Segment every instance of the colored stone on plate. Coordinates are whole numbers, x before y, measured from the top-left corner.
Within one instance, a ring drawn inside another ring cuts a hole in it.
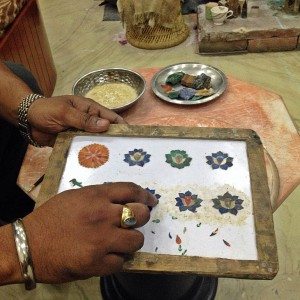
[[[193,96],[190,100],[191,101],[197,101],[203,98],[203,96],[198,96],[197,95]]]
[[[178,99],[179,97],[180,91],[172,91],[168,93],[167,92],[167,96],[171,99]]]
[[[185,74],[181,80],[181,83],[182,85],[190,88],[194,86],[194,83],[197,77],[192,75],[186,74]]]
[[[204,88],[209,89],[210,89],[211,85],[211,77],[203,73],[202,74],[196,77],[193,83],[192,87],[195,89],[199,90]]]
[[[194,95],[199,96],[203,96],[201,97],[209,96],[213,94],[214,94],[214,90],[212,88],[208,89],[205,88],[203,89],[196,90],[196,94]]]
[[[195,95],[196,91],[194,89],[188,88],[184,88],[180,90],[179,97],[180,98],[184,100],[190,100]]]
[[[184,72],[177,72],[175,73],[174,73],[168,76],[166,80],[166,83],[172,85],[172,86],[176,85],[180,83],[185,74]]]
[[[172,91],[172,86],[168,84],[162,84],[161,86],[164,91],[164,92],[168,93],[168,92]]]

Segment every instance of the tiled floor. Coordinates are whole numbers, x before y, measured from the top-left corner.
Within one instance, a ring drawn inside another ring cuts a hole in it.
[[[41,7],[58,74],[58,79],[55,94],[67,94],[71,92],[71,87],[76,78],[89,71],[107,66],[119,66],[131,68],[142,67],[163,66],[184,61],[195,61],[213,65],[239,79],[256,84],[281,95],[295,123],[300,127],[300,51],[277,53],[253,54],[230,56],[200,56],[195,53],[196,46],[193,38],[188,39],[183,46],[159,51],[151,51],[136,49],[129,45],[123,46],[113,40],[115,35],[122,31],[121,23],[117,22],[102,22],[102,8],[97,7],[100,1],[89,0],[83,1],[40,0]],[[216,299],[260,299],[264,300],[273,299],[295,300],[300,298],[300,188],[298,187],[274,214],[275,227],[279,256],[280,270],[275,279],[271,281],[220,279],[218,291]],[[29,293],[25,292],[23,286],[12,286],[0,288],[0,299],[100,299],[99,278],[92,279],[63,285],[39,285],[37,289]]]

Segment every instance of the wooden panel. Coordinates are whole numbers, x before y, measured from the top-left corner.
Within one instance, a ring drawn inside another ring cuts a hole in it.
[[[0,58],[4,60],[9,60],[14,62],[23,64],[26,67],[33,73],[45,95],[48,97],[52,95],[56,81],[56,72],[50,48],[42,19],[36,0],[30,0],[25,6],[15,20],[0,39]]]
[[[186,273],[215,276],[245,278],[272,279],[278,273],[278,262],[275,235],[270,201],[270,197],[263,154],[263,147],[260,139],[254,131],[245,129],[196,128],[188,127],[131,126],[127,125],[111,125],[108,131],[102,136],[163,137],[186,138],[216,140],[246,141],[247,147],[247,151],[250,175],[255,227],[258,258],[257,260],[241,260],[216,258],[206,258],[194,256],[170,255],[161,254],[139,253],[134,254],[133,259],[126,262],[124,266],[125,271],[133,272],[168,273]],[[59,135],[56,141],[38,199],[39,205],[41,205],[57,193],[66,162],[70,145],[73,137],[81,135],[86,135],[90,136],[95,134],[79,132],[66,132]]]

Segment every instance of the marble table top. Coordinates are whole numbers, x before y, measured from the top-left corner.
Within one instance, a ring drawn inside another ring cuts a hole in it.
[[[147,89],[142,99],[130,109],[123,113],[123,117],[130,124],[142,125],[191,126],[231,128],[249,128],[255,130],[261,138],[266,151],[265,157],[272,202],[273,212],[277,209],[300,182],[300,172],[297,166],[300,156],[300,137],[292,121],[280,96],[262,88],[236,79],[228,76],[228,87],[224,94],[214,101],[195,106],[177,106],[160,100],[151,92],[150,83],[153,75],[159,68],[137,69],[147,80]],[[29,146],[18,179],[19,186],[26,192],[44,173],[51,153],[51,148],[40,149]],[[40,186],[39,186],[28,194],[36,201]]]

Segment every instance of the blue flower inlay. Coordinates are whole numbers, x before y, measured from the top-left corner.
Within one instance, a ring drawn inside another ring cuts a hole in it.
[[[240,200],[238,196],[231,195],[231,194],[227,192],[222,196],[218,196],[218,198],[212,199],[213,203],[214,203],[213,207],[217,209],[218,209],[221,214],[230,213],[234,215],[237,215],[238,211],[243,209],[242,203],[245,201],[241,199]]]
[[[195,213],[196,212],[196,208],[200,207],[202,205],[200,204],[203,200],[197,197],[199,196],[195,194],[193,194],[189,191],[184,192],[186,193],[179,193],[179,197],[176,197],[176,206],[178,206],[180,211],[184,211],[188,210]]]
[[[220,151],[216,153],[212,153],[212,155],[210,156],[206,156],[207,162],[207,164],[211,165],[213,169],[217,169],[220,168],[224,170],[227,170],[228,168],[233,166],[233,162],[232,164],[233,158],[231,157],[229,157],[227,153],[224,153]]]
[[[133,151],[129,151],[129,153],[124,155],[125,157],[124,161],[126,162],[131,166],[137,165],[142,167],[147,163],[150,161],[150,157],[151,155],[141,149],[134,149]]]
[[[155,189],[151,189],[147,187],[146,190],[148,191],[155,196],[158,201],[161,197],[161,195],[160,195],[155,192]]]

